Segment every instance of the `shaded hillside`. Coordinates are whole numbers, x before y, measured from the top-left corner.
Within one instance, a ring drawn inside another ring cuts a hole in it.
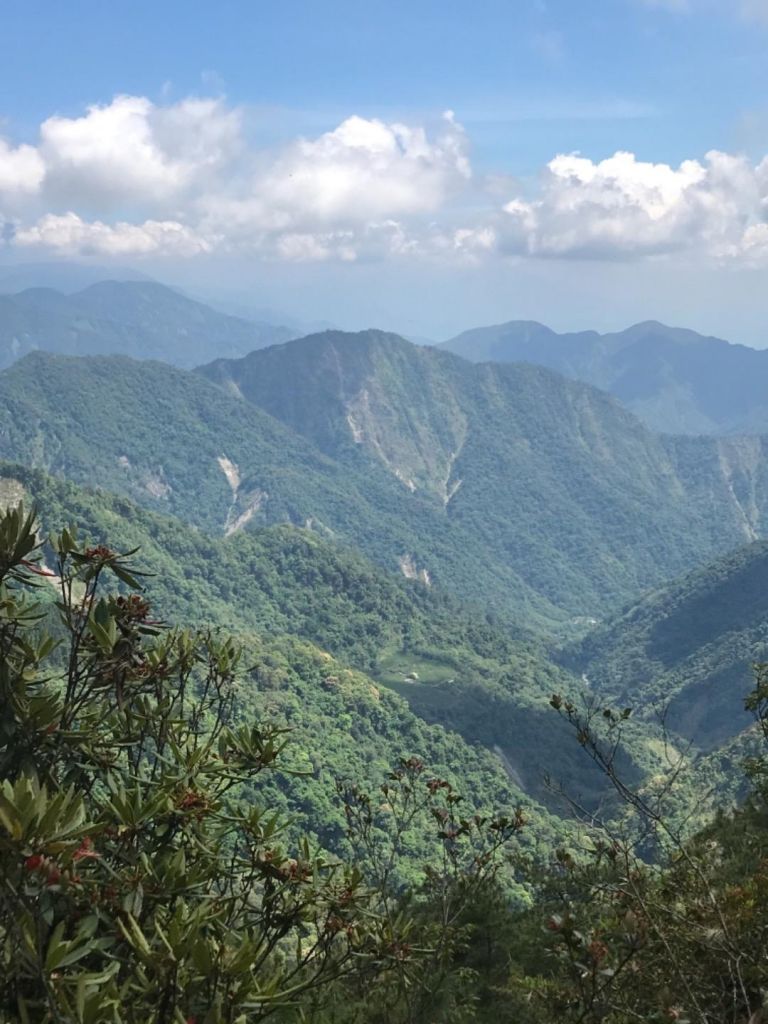
[[[744,710],[743,700],[753,685],[752,664],[768,659],[768,543],[761,541],[743,548],[652,593],[591,633],[566,659],[573,668],[586,673],[593,687],[623,703],[636,705],[639,711],[668,708],[668,727],[703,746],[716,746],[747,728],[753,720]]]
[[[154,358],[189,367],[218,355],[241,355],[257,347],[286,340],[295,335],[288,329],[264,323],[254,323],[218,312],[171,289],[151,281],[101,281],[73,294],[65,294],[50,288],[33,288],[11,295],[0,295],[0,367],[6,366],[25,354],[36,349],[71,355],[111,354],[116,353],[141,358]]]
[[[528,362],[549,367],[572,378],[582,380],[609,391],[653,429],[665,432],[696,434],[724,434],[768,431],[768,353],[648,320],[620,332],[601,335],[593,331],[559,334],[536,322],[514,321],[505,324],[466,331],[440,346],[473,361]]]
[[[651,433],[605,393],[532,365],[471,364],[446,352],[417,347],[393,335],[370,331],[357,334],[329,332],[252,353],[239,361],[220,360],[200,370],[227,391],[271,413],[348,467],[373,466],[385,470],[404,492],[429,498],[444,511],[445,522],[463,527],[491,553],[498,567],[513,566],[531,587],[575,617],[598,616],[633,594],[765,532],[768,485],[763,441],[751,441],[747,453],[740,444],[700,438],[662,438]]]

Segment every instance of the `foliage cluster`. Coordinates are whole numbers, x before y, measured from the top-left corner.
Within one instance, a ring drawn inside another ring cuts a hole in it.
[[[152,618],[129,559],[104,545],[84,545],[70,529],[50,539],[56,556],[53,571],[41,564],[33,517],[18,506],[0,518],[0,928],[0,1011],[4,1020],[127,1024],[202,1021],[218,1024],[323,1013],[339,987],[379,986],[391,1003],[412,1007],[412,994],[452,975],[456,906],[495,879],[501,853],[523,825],[522,813],[489,819],[463,816],[454,788],[414,758],[402,760],[376,798],[388,800],[394,840],[383,856],[373,836],[373,799],[358,788],[346,790],[348,833],[368,846],[367,867],[386,861],[393,870],[374,873],[372,887],[359,872],[302,841],[290,857],[282,818],[253,800],[253,780],[276,766],[286,742],[284,728],[257,722],[244,712],[235,683],[243,651],[212,633],[168,630]],[[437,927],[429,913],[407,914],[407,901],[394,883],[395,851],[430,819],[440,857],[429,865],[422,902],[444,910]],[[56,586],[61,642],[41,628],[48,614],[34,594]]]

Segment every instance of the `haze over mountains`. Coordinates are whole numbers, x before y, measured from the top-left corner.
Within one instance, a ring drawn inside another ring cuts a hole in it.
[[[0,294],[0,367],[8,365],[28,352],[38,350],[77,355],[120,353],[139,359],[156,358],[181,366],[191,367],[224,352],[233,356],[245,354],[255,348],[287,340],[296,334],[291,329],[271,324],[248,321],[219,312],[155,281],[101,281],[70,294],[50,288],[36,287],[12,294]]]
[[[559,334],[534,321],[513,321],[500,325],[469,330],[438,346],[474,362],[529,362],[606,390],[656,432],[679,434],[754,434],[768,430],[768,349],[759,350],[650,321],[608,335],[590,331]],[[254,350],[291,340],[311,331],[289,317],[254,305],[241,296],[216,309],[127,269],[118,271],[122,280],[97,280],[100,267],[43,265],[0,272],[0,368],[35,348],[70,355],[119,353],[139,358],[155,358],[188,368],[220,358],[239,358]]]
[[[671,433],[712,434],[754,433],[768,430],[768,352],[730,343],[681,328],[671,328],[654,321],[642,322],[620,332],[601,335],[593,331],[558,334],[538,322],[513,321],[499,325],[469,330],[444,343],[442,347],[473,361],[517,362],[524,361],[546,366],[575,379],[583,380],[610,392],[654,430]]]

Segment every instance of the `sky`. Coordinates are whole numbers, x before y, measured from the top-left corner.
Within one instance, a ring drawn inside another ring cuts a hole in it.
[[[375,326],[438,341],[473,326],[534,318],[561,330],[615,330],[642,319],[659,319],[757,346],[768,346],[768,0],[388,0],[254,0],[109,4],[80,0],[4,0],[0,7],[0,265],[72,260],[134,268],[202,296],[244,309],[267,307],[304,320],[326,320],[348,329]]]

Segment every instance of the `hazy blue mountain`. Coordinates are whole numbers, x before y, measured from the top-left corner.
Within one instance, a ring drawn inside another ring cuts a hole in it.
[[[532,364],[472,364],[447,352],[415,346],[394,335],[369,330],[355,335],[333,331],[255,352],[239,360],[218,360],[200,371],[230,393],[269,412],[346,466],[370,465],[385,470],[404,492],[430,499],[443,513],[445,523],[464,528],[499,567],[513,567],[535,591],[576,617],[598,616],[625,598],[736,545],[763,536],[768,528],[768,465],[764,440],[659,437],[605,393]],[[426,564],[427,571],[440,573],[442,567]]]
[[[707,434],[754,433],[768,430],[768,350],[758,350],[651,321],[641,323],[620,332],[601,335],[593,331],[559,334],[536,322],[516,321],[500,325],[467,331],[440,346],[473,361],[519,362],[524,361],[552,368],[572,378],[583,380],[610,392],[655,430],[674,433]]]
[[[33,288],[49,288],[69,294],[104,280],[127,281],[153,281],[149,275],[129,267],[83,263],[68,260],[62,261],[25,263],[5,266],[0,266],[0,294],[9,294]]]
[[[260,346],[287,340],[296,335],[290,329],[265,323],[254,323],[218,312],[172,289],[152,281],[100,281],[72,294],[40,286],[10,295],[0,295],[0,367],[6,366],[24,354],[38,349],[72,355],[121,353],[138,358],[156,358],[182,366],[191,366],[217,355],[241,355]]]

